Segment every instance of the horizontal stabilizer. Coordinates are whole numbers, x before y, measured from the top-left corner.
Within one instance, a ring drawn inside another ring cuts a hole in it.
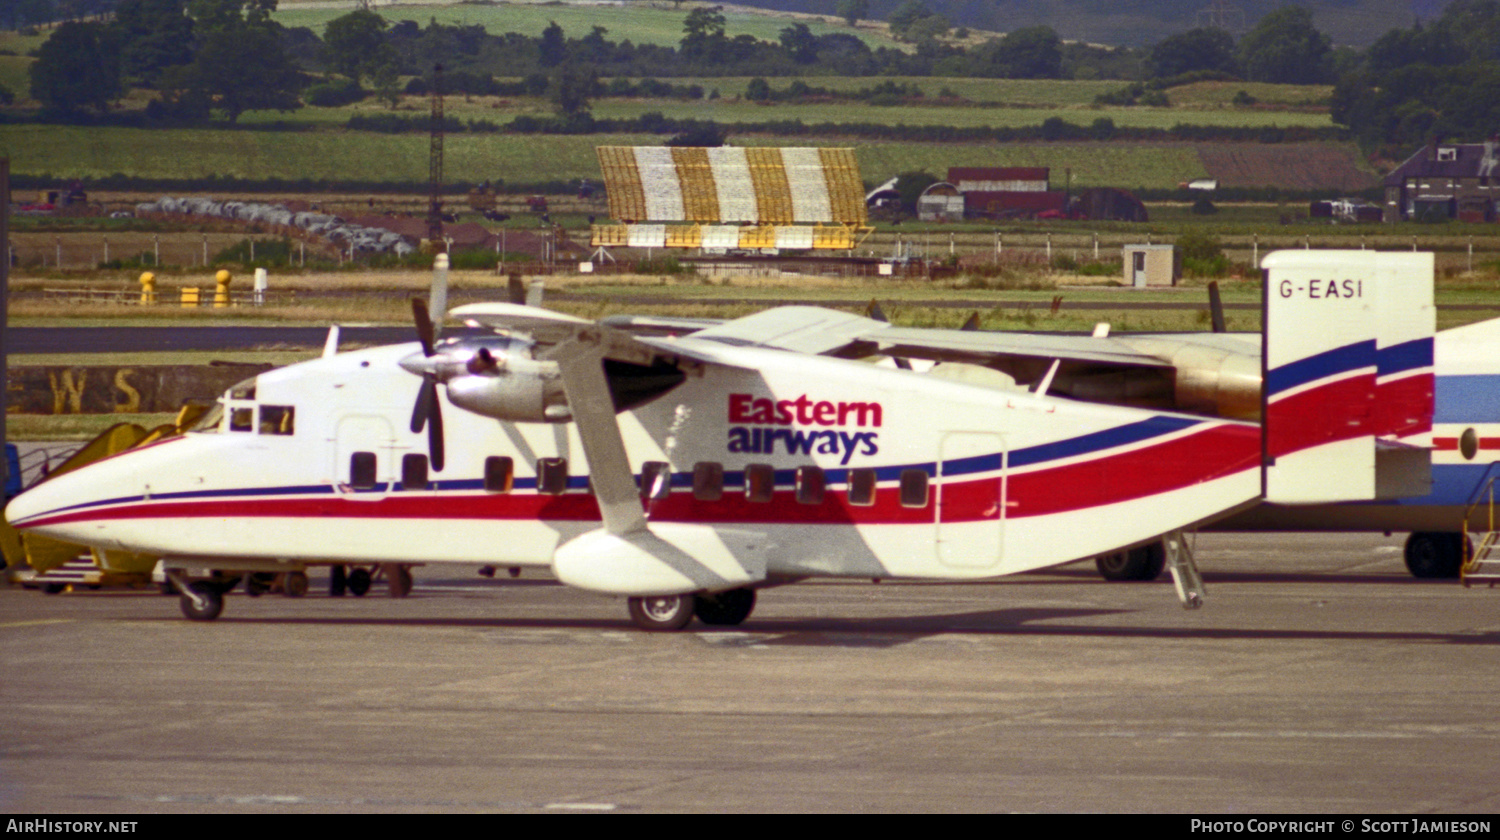
[[[1430,254],[1303,250],[1276,252],[1266,257],[1263,396],[1264,498],[1270,502],[1301,504],[1376,499],[1386,489],[1422,481],[1419,462],[1426,452],[1432,417],[1432,340],[1435,324],[1432,296],[1433,262]],[[1377,439],[1402,441],[1422,451],[1377,458]]]

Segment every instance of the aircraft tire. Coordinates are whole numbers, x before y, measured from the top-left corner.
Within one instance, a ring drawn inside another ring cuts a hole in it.
[[[697,597],[694,612],[697,618],[705,624],[715,626],[732,626],[741,624],[749,617],[756,603],[756,591],[745,587],[704,596]]]
[[[644,630],[658,632],[671,632],[681,630],[693,620],[697,598],[691,595],[633,597],[628,600],[629,613],[632,621],[636,626]]]
[[[372,577],[369,569],[359,568],[354,568],[347,573],[347,583],[348,591],[357,597],[361,597],[369,592],[372,582]]]
[[[305,572],[295,571],[286,573],[283,580],[283,593],[288,597],[302,597],[306,595],[309,589],[309,581]]]
[[[188,619],[196,621],[212,621],[219,617],[223,609],[223,594],[215,587],[201,583],[194,583],[189,586],[192,594],[184,593],[180,598],[180,605],[183,613]],[[198,597],[192,597],[195,593]]]
[[[1096,566],[1101,576],[1110,581],[1152,581],[1159,577],[1165,566],[1165,550],[1159,542],[1123,551],[1096,557]]]
[[[329,594],[332,597],[341,597],[345,595],[348,587],[347,580],[347,573],[345,567],[341,564],[335,564],[330,567]]]
[[[1413,532],[1407,539],[1404,550],[1404,561],[1412,576],[1423,579],[1449,579],[1458,577],[1463,563],[1465,535],[1451,532]]]

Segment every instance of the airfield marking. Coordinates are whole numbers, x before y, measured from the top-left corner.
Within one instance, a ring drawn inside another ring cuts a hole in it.
[[[0,628],[10,628],[68,623],[72,623],[78,621],[78,619],[66,618],[57,618],[53,619],[43,619],[0,622]]]

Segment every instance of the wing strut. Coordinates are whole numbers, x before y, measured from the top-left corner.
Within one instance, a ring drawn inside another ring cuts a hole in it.
[[[647,524],[603,370],[606,336],[600,327],[582,327],[568,339],[554,346],[541,356],[557,363],[570,410],[577,426],[589,468],[590,480],[601,511],[606,531],[617,536],[646,530]]]

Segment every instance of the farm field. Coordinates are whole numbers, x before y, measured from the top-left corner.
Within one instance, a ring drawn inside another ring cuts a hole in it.
[[[1070,106],[1091,107],[1097,96],[1116,91],[1130,83],[1119,80],[1012,79],[928,76],[891,76],[869,77],[845,76],[800,76],[807,85],[845,93],[871,87],[886,81],[918,87],[926,97],[937,97],[944,90],[975,103],[1065,108]],[[1281,107],[1325,110],[1333,88],[1328,85],[1293,85],[1235,81],[1195,82],[1172,88],[1167,93],[1175,108],[1234,108],[1250,111]],[[674,84],[699,84],[707,90],[716,87],[723,93],[743,91],[752,77],[679,77],[671,79]],[[1258,105],[1245,108],[1233,105],[1233,99],[1242,90],[1257,100]],[[782,77],[767,77],[773,91],[783,91],[794,79]]]
[[[484,3],[372,5],[370,9],[393,23],[410,19],[425,27],[431,19],[445,25],[482,26],[491,34],[514,32],[534,38],[555,21],[569,38],[583,38],[596,26],[606,28],[609,41],[676,46],[683,38],[683,22],[691,7],[667,3]],[[773,14],[732,5],[722,10],[727,38],[747,34],[766,41],[777,42],[780,31],[794,22],[788,13]],[[321,36],[328,22],[349,12],[354,4],[339,4],[282,2],[272,18],[286,27],[308,27]],[[854,30],[841,22],[834,24],[817,16],[801,15],[795,22],[805,22],[814,36],[837,32],[856,35],[875,49],[882,46],[909,49],[890,38],[883,23],[863,23]]]
[[[708,101],[598,99],[591,108],[595,118],[637,118],[647,112],[659,112],[674,119],[707,119],[728,124],[799,120],[805,123],[870,123],[915,126],[950,126],[956,128],[1017,128],[1035,126],[1055,117],[1085,128],[1099,118],[1110,118],[1120,128],[1169,129],[1180,124],[1217,127],[1282,128],[1331,128],[1334,124],[1327,112],[1092,106],[1064,107],[1003,107],[931,105],[909,105],[878,106],[861,103],[757,103],[746,100],[721,99]]]
[[[10,155],[13,174],[58,179],[96,179],[119,175],[143,179],[179,180],[221,177],[257,181],[361,181],[409,185],[427,182],[429,142],[425,133],[385,134],[367,132],[180,129],[162,130],[41,125],[0,125],[0,154]],[[1131,189],[1171,189],[1192,178],[1221,177],[1227,186],[1279,185],[1304,189],[1356,190],[1376,182],[1350,144],[1221,144],[1105,142],[1049,143],[960,143],[868,142],[852,138],[731,136],[739,145],[854,146],[865,181],[874,185],[902,172],[926,171],[942,177],[950,166],[1046,166],[1052,169],[1054,186],[1062,187],[1069,170],[1074,188],[1109,186]],[[664,138],[653,135],[531,135],[458,133],[445,140],[445,179],[450,183],[476,183],[486,180],[523,184],[600,178],[596,145],[659,145]]]

